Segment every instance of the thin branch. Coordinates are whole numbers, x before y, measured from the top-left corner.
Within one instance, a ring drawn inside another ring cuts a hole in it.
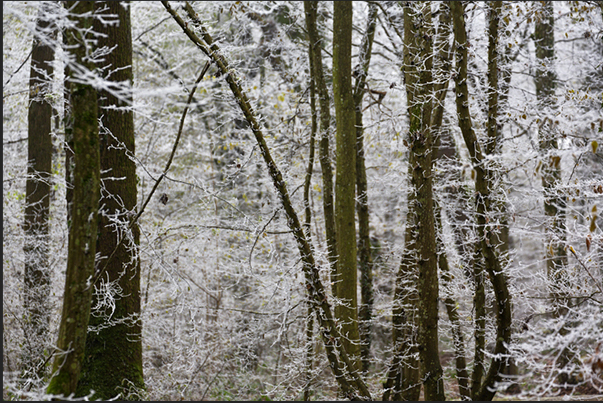
[[[578,256],[576,252],[572,246],[569,246],[569,248],[572,253],[593,281],[598,289],[603,293],[603,290],[599,284],[600,283],[596,280],[587,267]]]
[[[143,205],[135,217],[131,221],[126,232],[130,230],[137,221],[144,211],[163,178],[165,177],[172,163],[177,148],[179,143],[183,128],[185,119],[189,108],[192,102],[194,94],[197,88],[210,66],[210,62],[206,62],[206,63],[194,85],[190,93],[180,121],[180,124],[176,139],[164,171],[156,181],[147,198]],[[109,263],[119,248],[123,243],[126,237],[127,236],[123,236],[118,243],[100,271],[95,275],[91,284],[94,285],[100,278],[107,268]]]
[[[15,76],[26,63],[32,55],[33,49],[31,49],[28,55],[18,68],[11,74],[6,83],[3,84],[4,88],[9,83],[11,79]]]

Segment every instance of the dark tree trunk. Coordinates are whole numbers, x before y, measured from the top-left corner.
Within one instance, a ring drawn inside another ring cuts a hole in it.
[[[56,39],[56,26],[51,22],[49,14],[53,5],[49,2],[41,2],[39,11],[32,48],[29,90],[30,101],[28,115],[28,157],[25,216],[23,228],[25,233],[24,252],[25,265],[24,270],[23,304],[25,311],[23,322],[23,330],[26,338],[22,353],[22,371],[25,378],[42,378],[45,371],[44,349],[49,335],[49,312],[48,299],[50,291],[49,252],[49,217],[52,158],[52,143],[51,132],[52,106],[45,98],[51,91],[53,71],[54,49],[39,38],[50,32],[50,39]]]
[[[438,347],[438,308],[439,286],[437,271],[437,258],[434,209],[432,164],[434,136],[431,125],[432,113],[432,68],[433,62],[432,47],[433,29],[431,21],[431,12],[426,4],[415,4],[404,6],[404,40],[405,44],[404,61],[404,69],[409,117],[410,121],[408,139],[412,189],[416,195],[413,205],[409,207],[415,209],[416,243],[418,274],[417,288],[418,292],[418,335],[419,355],[425,400],[445,400],[443,380],[443,371],[440,363]]]
[[[104,59],[103,64],[99,66],[105,79],[110,81],[110,90],[99,91],[100,141],[100,156],[102,191],[100,202],[98,252],[97,270],[105,269],[96,286],[93,301],[96,310],[90,317],[90,330],[86,342],[86,352],[78,387],[78,395],[83,396],[95,390],[94,398],[106,400],[120,395],[122,399],[135,397],[136,390],[144,387],[142,363],[142,350],[140,308],[140,265],[138,250],[140,232],[137,222],[127,231],[130,220],[136,215],[137,193],[136,166],[132,158],[135,154],[134,127],[132,104],[132,44],[129,2],[95,2],[96,14],[117,15],[119,24],[95,24],[95,30],[106,35],[99,40],[99,47],[115,48]],[[114,311],[101,303],[108,297],[114,299]],[[119,289],[118,293],[111,295],[97,295],[109,289]],[[126,238],[120,244],[120,237]]]
[[[100,164],[97,113],[97,92],[91,85],[71,81],[75,78],[72,74],[69,78],[70,87],[73,137],[74,165],[73,172],[73,205],[69,235],[68,257],[63,305],[58,342],[53,364],[53,376],[48,387],[48,393],[67,396],[75,392],[80,373],[84,353],[90,310],[92,288],[89,282],[94,275],[94,264],[97,236],[97,219],[100,190]],[[94,6],[92,2],[69,2],[65,5],[69,9],[77,29],[71,28],[65,31],[67,45],[73,46],[70,50],[75,55],[75,62],[91,71],[95,68],[86,57],[86,48],[80,43],[91,38],[82,37],[82,32],[92,28]]]

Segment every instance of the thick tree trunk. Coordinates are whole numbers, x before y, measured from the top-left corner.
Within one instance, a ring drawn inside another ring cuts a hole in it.
[[[335,218],[334,214],[333,175],[330,154],[331,115],[330,110],[330,98],[324,76],[322,60],[322,43],[317,27],[317,11],[318,3],[314,1],[304,1],[304,6],[309,43],[309,49],[311,61],[311,71],[319,101],[320,113],[320,131],[321,135],[319,143],[319,159],[321,167],[323,184],[322,189],[328,259],[331,267],[331,288],[333,295],[337,295],[335,278],[337,277],[337,248]]]
[[[351,118],[355,115],[352,87],[351,55],[352,35],[352,2],[348,1],[334,2],[333,33],[333,86],[336,116],[336,150],[335,217],[337,237],[337,249],[338,255],[336,297],[339,301],[335,306],[335,316],[340,325],[343,338],[343,345],[358,370],[360,354],[358,318],[357,283],[357,254],[355,212],[356,158],[356,140],[355,119]]]
[[[365,92],[366,79],[370,63],[373,42],[377,19],[377,6],[369,2],[369,13],[367,27],[362,43],[359,57],[360,61],[360,69],[357,73],[354,91],[354,104],[356,115],[356,175],[357,201],[356,206],[358,218],[358,262],[360,274],[361,302],[359,309],[359,326],[361,346],[361,356],[362,370],[367,372],[370,364],[371,327],[373,304],[373,286],[371,246],[369,227],[369,214],[367,188],[368,188],[364,152],[364,129],[362,119],[362,105]]]
[[[99,91],[99,114],[101,118],[100,149],[102,196],[100,201],[99,232],[97,251],[100,257],[96,264],[105,271],[95,286],[93,301],[95,308],[89,323],[91,330],[87,336],[85,357],[78,386],[78,396],[84,396],[94,390],[94,398],[106,400],[120,395],[122,399],[135,397],[136,390],[144,387],[142,363],[142,349],[140,309],[140,262],[138,256],[139,228],[136,222],[128,231],[128,224],[136,214],[137,195],[136,166],[132,158],[135,154],[133,113],[131,109],[132,101],[132,42],[129,4],[125,2],[95,2],[97,14],[117,15],[118,24],[95,24],[96,32],[103,32],[106,36],[99,39],[99,47],[115,47],[104,59],[102,75],[111,82],[109,90]],[[107,298],[114,298],[114,310],[101,304]],[[120,290],[113,295],[99,295],[109,289]],[[126,238],[120,243],[120,237]]]
[[[73,123],[73,147],[75,163],[73,171],[73,206],[71,227],[69,233],[68,257],[62,314],[57,345],[58,349],[53,362],[53,376],[48,387],[48,393],[67,396],[75,392],[83,359],[89,318],[92,290],[90,282],[94,275],[94,264],[97,236],[97,219],[100,190],[100,164],[97,113],[97,92],[92,86],[72,81],[73,75],[70,79],[71,108]],[[76,63],[92,71],[94,67],[86,57],[86,47],[81,44],[90,38],[82,37],[82,33],[92,28],[94,6],[93,2],[66,2],[77,28],[66,29],[67,44],[74,47],[68,50],[74,54]]]
[[[52,106],[45,98],[51,91],[53,71],[54,49],[34,35],[32,48],[29,90],[30,101],[28,115],[28,157],[25,216],[23,228],[25,233],[24,250],[25,267],[24,272],[23,302],[25,313],[23,320],[23,330],[26,337],[22,353],[22,367],[23,377],[27,379],[41,379],[45,371],[44,349],[49,335],[49,312],[48,299],[50,291],[49,252],[49,217],[52,158],[52,145],[51,130]],[[56,27],[48,18],[52,6],[50,2],[41,2],[35,29],[36,35],[45,35],[50,32],[50,39],[56,39]]]

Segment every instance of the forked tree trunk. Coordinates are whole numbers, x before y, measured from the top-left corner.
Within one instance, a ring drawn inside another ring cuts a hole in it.
[[[494,221],[497,213],[495,204],[493,200],[494,184],[494,174],[488,165],[480,143],[474,131],[468,103],[469,97],[467,83],[467,69],[468,47],[464,16],[464,5],[460,2],[450,2],[455,40],[457,73],[455,77],[456,103],[459,124],[475,173],[476,208],[477,216],[477,229],[485,264],[485,269],[491,281],[495,296],[496,319],[497,326],[496,341],[493,358],[486,376],[480,384],[479,391],[473,398],[477,400],[491,400],[496,393],[495,384],[500,381],[503,372],[508,363],[509,346],[511,342],[511,328],[512,314],[511,295],[508,288],[508,280],[501,261],[498,248],[499,236]],[[495,97],[497,92],[489,95]]]

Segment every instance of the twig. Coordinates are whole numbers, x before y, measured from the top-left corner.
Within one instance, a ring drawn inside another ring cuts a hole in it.
[[[26,63],[32,55],[33,49],[32,49],[28,55],[19,67],[11,74],[6,83],[3,84],[4,88],[9,83],[11,79],[15,76]]]
[[[603,293],[603,290],[596,279],[593,276],[590,272],[587,267],[581,260],[572,246],[569,246],[569,248],[572,253],[591,278],[599,290]]]

